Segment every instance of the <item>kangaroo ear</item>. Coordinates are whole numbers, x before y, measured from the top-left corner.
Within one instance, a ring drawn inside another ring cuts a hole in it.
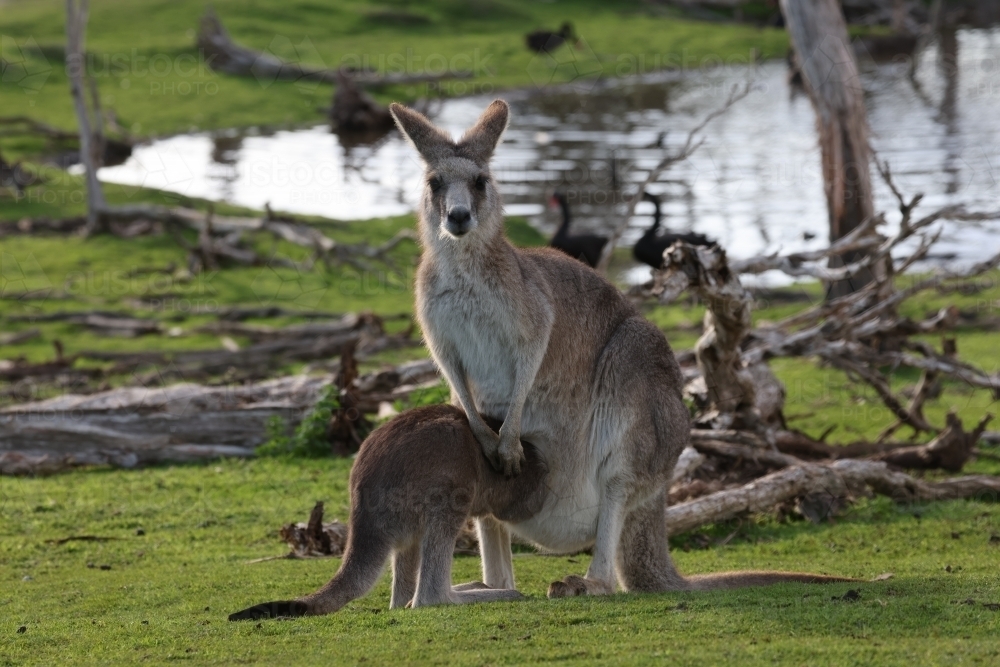
[[[458,144],[459,151],[477,163],[484,164],[488,163],[507,126],[509,118],[509,106],[505,101],[497,99],[482,113],[475,125],[466,132]]]
[[[437,128],[423,115],[418,112],[396,103],[392,103],[388,108],[400,131],[416,149],[427,162],[432,162],[453,153],[454,145],[450,137],[445,133]]]

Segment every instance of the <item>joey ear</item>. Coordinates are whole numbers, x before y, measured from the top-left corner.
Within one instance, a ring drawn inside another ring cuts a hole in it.
[[[392,103],[388,108],[400,131],[428,163],[453,153],[454,144],[448,135],[436,127],[422,114],[397,103]]]
[[[509,106],[504,100],[496,99],[481,115],[475,125],[466,132],[458,144],[459,151],[477,163],[484,164],[488,163],[509,121]]]

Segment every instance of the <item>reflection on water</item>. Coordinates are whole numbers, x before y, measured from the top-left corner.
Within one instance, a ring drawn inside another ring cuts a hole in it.
[[[743,257],[766,251],[823,247],[827,226],[813,111],[807,98],[789,91],[784,62],[769,62],[754,66],[707,72],[661,73],[636,79],[599,82],[589,90],[518,91],[505,96],[513,106],[513,120],[493,163],[503,189],[508,214],[526,215],[545,233],[553,232],[559,215],[545,209],[546,194],[557,187],[569,193],[577,229],[601,230],[624,209],[623,198],[668,149],[681,145],[688,130],[723,102],[734,84],[753,79],[755,91],[705,130],[705,143],[690,159],[671,168],[650,190],[663,196],[666,226],[679,231],[695,230],[720,240],[732,256]],[[140,146],[126,164],[101,170],[103,180],[158,188],[255,207],[349,219],[396,215],[412,210],[420,192],[421,164],[411,148],[394,133],[370,146],[345,147],[324,125],[303,130],[183,135]],[[926,210],[958,202],[979,210],[997,208],[1000,167],[1000,30],[963,30],[944,34],[917,56],[912,77],[907,62],[862,65],[874,149],[891,165],[898,186],[908,195],[923,191]],[[997,251],[995,223],[948,225],[937,248],[939,256],[979,260]],[[457,135],[474,121],[489,99],[469,98],[443,101],[434,121]],[[650,222],[651,204],[640,203],[623,244],[633,242]],[[876,182],[876,208],[894,213],[894,200],[881,181]]]

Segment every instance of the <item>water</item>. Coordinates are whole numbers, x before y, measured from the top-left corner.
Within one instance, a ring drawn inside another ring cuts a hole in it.
[[[754,81],[753,93],[704,129],[704,144],[687,160],[672,167],[648,190],[663,196],[666,227],[680,231],[695,230],[720,240],[732,257],[816,248],[826,245],[827,221],[813,111],[807,97],[789,90],[784,62],[769,62],[750,67],[728,67],[706,72],[656,73],[624,80],[586,81],[575,87],[504,94],[513,107],[512,123],[493,161],[509,214],[527,216],[542,233],[552,233],[560,217],[544,205],[555,187],[570,194],[576,230],[607,230],[623,211],[629,183],[641,180],[667,149],[677,149],[693,126],[723,102],[734,84]],[[101,180],[155,188],[247,206],[346,219],[363,219],[411,212],[420,194],[422,168],[413,150],[394,132],[372,146],[347,147],[322,124],[311,128],[267,133],[248,131],[180,135],[139,146],[127,163],[101,170]],[[923,211],[961,202],[974,210],[997,210],[1000,160],[1000,30],[960,30],[952,40],[940,39],[918,54],[913,78],[905,62],[862,65],[874,149],[891,165],[898,187],[906,194],[925,193]],[[979,261],[997,252],[1000,221],[946,224],[932,261]],[[435,122],[457,135],[472,123],[491,99],[476,97],[442,101],[434,113]],[[632,243],[651,221],[652,204],[640,203],[622,244]],[[876,209],[887,211],[891,222],[899,218],[894,197],[875,174]],[[644,269],[631,275],[637,281],[649,276]]]

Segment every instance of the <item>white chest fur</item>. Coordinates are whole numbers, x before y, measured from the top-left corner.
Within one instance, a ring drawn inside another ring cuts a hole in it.
[[[515,323],[503,306],[506,299],[496,291],[463,276],[446,279],[436,278],[427,281],[418,299],[418,312],[425,336],[439,363],[444,362],[443,355],[452,354],[456,357],[480,412],[499,418],[505,415],[514,386],[515,361],[518,355]]]

